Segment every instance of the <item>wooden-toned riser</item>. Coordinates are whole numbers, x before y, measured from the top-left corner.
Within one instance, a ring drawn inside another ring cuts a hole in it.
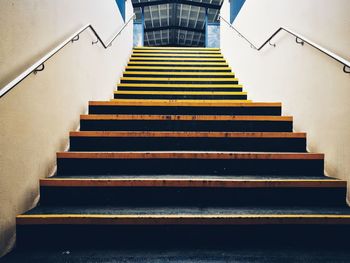
[[[41,186],[40,191],[41,200],[40,205],[45,206],[139,206],[228,206],[232,207],[239,206],[345,206],[346,187],[340,188],[332,188],[322,187],[314,188],[302,187],[280,188],[276,187],[266,188],[253,188],[255,187],[243,188],[201,187],[192,188],[190,187],[137,187],[133,186],[127,187],[67,187]]]
[[[40,249],[47,248],[68,248],[72,249],[87,248],[115,249],[126,248],[144,248],[148,249],[153,248],[157,249],[166,248],[233,248],[258,246],[261,247],[271,246],[276,247],[284,245],[288,245],[305,249],[311,247],[315,247],[329,249],[331,239],[333,246],[346,248],[350,230],[349,225],[264,225],[246,226],[242,225],[236,226],[160,226],[134,226],[126,225],[120,226],[114,225],[43,225],[17,225],[17,247],[30,249],[36,248]]]
[[[268,116],[266,115],[275,116],[281,116],[281,105],[278,103],[261,105],[252,103],[236,104],[232,103],[227,103],[227,105],[220,106],[220,104],[209,104],[205,105],[190,103],[176,103],[164,100],[164,103],[155,102],[151,103],[146,101],[136,100],[137,101],[125,102],[117,102],[113,101],[107,102],[100,102],[98,101],[89,103],[89,113],[92,114],[153,114],[158,115],[162,114],[169,115],[237,115],[239,116],[244,115]]]
[[[204,131],[208,132],[212,131],[221,132],[292,132],[293,123],[292,120],[277,120],[273,121],[267,120],[215,120],[151,120],[119,119],[103,119],[96,118],[92,119],[80,119],[80,130],[83,131],[155,131]]]
[[[166,134],[162,133],[151,136],[144,135],[138,136],[130,132],[121,136],[116,133],[106,134],[106,132],[94,132],[93,136],[87,134],[83,136],[84,133],[72,133],[70,137],[70,150],[73,151],[251,151],[255,152],[259,151],[264,152],[306,152],[306,137],[282,137],[270,138],[266,135],[262,134],[258,134],[254,137],[229,137],[226,133],[222,133],[216,137],[210,137],[210,134],[203,134],[197,133],[197,136],[192,136],[188,133],[184,133],[181,137],[175,133]]]
[[[324,163],[323,159],[307,160],[303,159],[291,160],[267,159],[175,159],[170,157],[167,159],[154,158],[150,159],[132,159],[106,158],[102,156],[95,158],[89,158],[88,156],[81,158],[57,157],[57,174],[60,175],[150,175],[166,175],[170,174],[177,175],[273,175],[300,175],[309,176],[316,175],[318,176],[323,174],[323,169]]]

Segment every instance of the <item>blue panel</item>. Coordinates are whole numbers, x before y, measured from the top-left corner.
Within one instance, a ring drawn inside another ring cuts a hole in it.
[[[216,23],[208,23],[207,36],[207,47],[214,48],[220,48],[220,23]]]
[[[230,22],[233,23],[233,22],[237,16],[245,2],[245,0],[230,0]]]
[[[125,22],[125,0],[116,0],[116,2],[118,6],[120,12]]]
[[[143,46],[143,23],[141,22],[134,22],[133,31],[133,46],[135,47],[139,47]]]

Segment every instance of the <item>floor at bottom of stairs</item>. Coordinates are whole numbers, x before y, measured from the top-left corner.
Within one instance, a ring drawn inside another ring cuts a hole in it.
[[[59,263],[78,262],[125,262],[164,263],[183,262],[187,263],[192,262],[204,263],[211,262],[248,262],[252,263],[307,262],[333,262],[337,263],[344,262],[349,262],[350,256],[350,251],[346,249],[298,249],[290,247],[284,248],[260,248],[238,249],[224,250],[198,249],[176,250],[178,249],[164,250],[71,250],[67,249],[46,251],[16,251],[11,253],[0,261],[5,263],[26,262],[30,263],[47,262]]]

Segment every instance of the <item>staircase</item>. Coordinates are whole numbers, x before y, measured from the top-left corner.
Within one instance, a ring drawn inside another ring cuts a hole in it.
[[[281,103],[253,102],[247,99],[247,94],[218,49],[200,48],[151,48],[135,48],[112,101],[89,101],[89,114],[80,117],[80,131],[70,132],[70,151],[57,153],[57,176],[40,180],[40,204],[30,211],[17,217],[17,249],[60,248],[68,250],[96,248],[173,247],[262,247],[292,246],[309,247],[327,247],[331,244],[346,244],[350,231],[350,211],[346,204],[346,182],[324,176],[324,154],[306,152],[306,133],[293,131],[293,117],[281,115]]]

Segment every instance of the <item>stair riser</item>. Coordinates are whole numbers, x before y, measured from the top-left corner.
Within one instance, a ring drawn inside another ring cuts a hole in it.
[[[275,152],[306,152],[306,138],[203,138],[183,137],[179,138],[167,137],[160,138],[148,137],[112,137],[108,138],[98,137],[70,137],[70,150],[73,151],[232,151]]]
[[[216,131],[249,132],[292,132],[292,121],[216,121],[170,121],[158,120],[160,121],[152,120],[99,120],[80,120],[80,127],[81,131],[155,131]]]
[[[261,160],[251,159],[162,159],[105,159],[99,158],[93,159],[83,158],[81,159],[57,158],[57,174],[60,175],[165,175],[169,174],[188,175],[302,175],[306,176],[319,175],[323,175],[323,160],[275,160],[265,159]]]
[[[151,114],[156,115],[160,114],[171,115],[237,115],[242,116],[240,115],[275,116],[281,116],[281,107],[199,107],[201,106],[195,107],[183,106],[179,107],[173,106],[124,106],[120,105],[116,106],[99,106],[89,105],[89,113],[92,114]]]
[[[144,80],[141,78],[138,80],[121,80],[121,83],[137,83],[141,85],[146,83],[155,84],[238,84],[238,81],[236,80],[230,80],[228,77],[226,81],[219,80],[215,80],[215,78],[212,80],[205,81],[201,80],[197,79],[199,80]]]
[[[288,206],[334,206],[345,205],[346,188],[244,188],[207,188],[153,187],[41,187],[40,193],[41,199],[41,205],[66,206],[92,206],[96,205],[103,206],[111,205],[116,206],[220,206]]]
[[[153,72],[151,71],[168,72],[196,72],[194,73],[203,72],[203,74],[204,74],[208,72],[215,73],[215,72],[222,73],[228,73],[232,72],[231,69],[224,69],[219,67],[216,69],[209,69],[211,68],[206,69],[205,67],[200,69],[193,69],[190,67],[186,69],[183,69],[179,67],[179,69],[178,69],[175,67],[167,69],[163,69],[159,68],[154,69],[151,65],[147,68],[138,69],[132,68],[127,68],[128,71],[138,72],[139,71],[148,71]]]
[[[128,61],[133,62],[155,62],[159,61],[164,62],[170,62],[168,63],[175,62],[187,62],[192,63],[190,62],[205,63],[226,63],[226,61],[224,59],[220,58],[187,58],[178,58],[174,59],[169,57],[153,59],[151,58],[142,58],[136,57],[138,58],[132,58]]]
[[[131,74],[125,73],[124,72],[123,77],[142,77],[161,78],[171,78],[175,77],[188,78],[234,78],[235,76],[234,74],[226,75],[222,75],[218,74],[214,75],[210,74],[207,74],[204,72],[200,74],[192,74],[190,75],[186,74],[182,75],[176,74],[176,75],[169,73],[171,74],[141,74]]]
[[[214,91],[225,92],[242,92],[243,89],[234,87],[235,88],[212,88],[208,87],[198,88],[174,87],[144,87],[141,85],[137,87],[128,87],[118,86],[117,90],[122,91],[178,91],[197,92],[203,91],[206,92]]]
[[[134,50],[132,55],[150,55],[154,56],[165,55],[171,56],[184,55],[195,56],[193,55],[200,56],[209,56],[207,55],[216,56],[221,56],[222,58],[222,54],[219,52],[199,52],[193,51],[189,52],[185,52],[177,51],[179,52],[174,51],[162,52],[146,52],[135,50]]]
[[[176,62],[170,62],[162,61],[162,63],[158,63],[154,61],[155,62],[150,63],[146,61],[142,62],[138,61],[139,63],[136,64],[132,63],[128,63],[127,66],[146,66],[151,68],[154,67],[186,67],[190,70],[193,67],[212,68],[212,67],[225,68],[229,66],[225,63],[217,63],[209,65],[203,64],[183,63],[185,64],[176,64]]]
[[[130,248],[155,248],[157,249],[165,247],[175,248],[184,247],[197,248],[201,247],[208,248],[221,248],[228,247],[235,248],[245,246],[245,247],[260,246],[275,246],[290,245],[304,249],[308,247],[328,248],[330,245],[340,247],[346,247],[348,244],[348,238],[350,235],[350,227],[339,225],[276,225],[246,226],[134,226],[104,226],[82,225],[29,225],[25,226],[17,226],[17,247],[22,248],[55,248],[59,247],[64,248]]]
[[[222,60],[223,58],[223,56],[219,54],[214,54],[210,55],[204,54],[196,54],[198,55],[192,54],[141,54],[137,53],[139,54],[134,54],[131,56],[131,60],[136,60],[140,57],[145,58],[149,57],[150,58],[158,58],[166,60],[170,60],[175,58],[179,59],[184,58],[191,58],[195,59],[199,58],[204,59],[206,58],[210,60],[211,59],[215,59]]]
[[[114,94],[114,98],[117,99],[161,99],[178,100],[182,100],[186,99],[191,100],[195,99],[206,100],[210,99],[221,100],[245,100],[247,99],[247,95],[174,95],[154,94]]]

